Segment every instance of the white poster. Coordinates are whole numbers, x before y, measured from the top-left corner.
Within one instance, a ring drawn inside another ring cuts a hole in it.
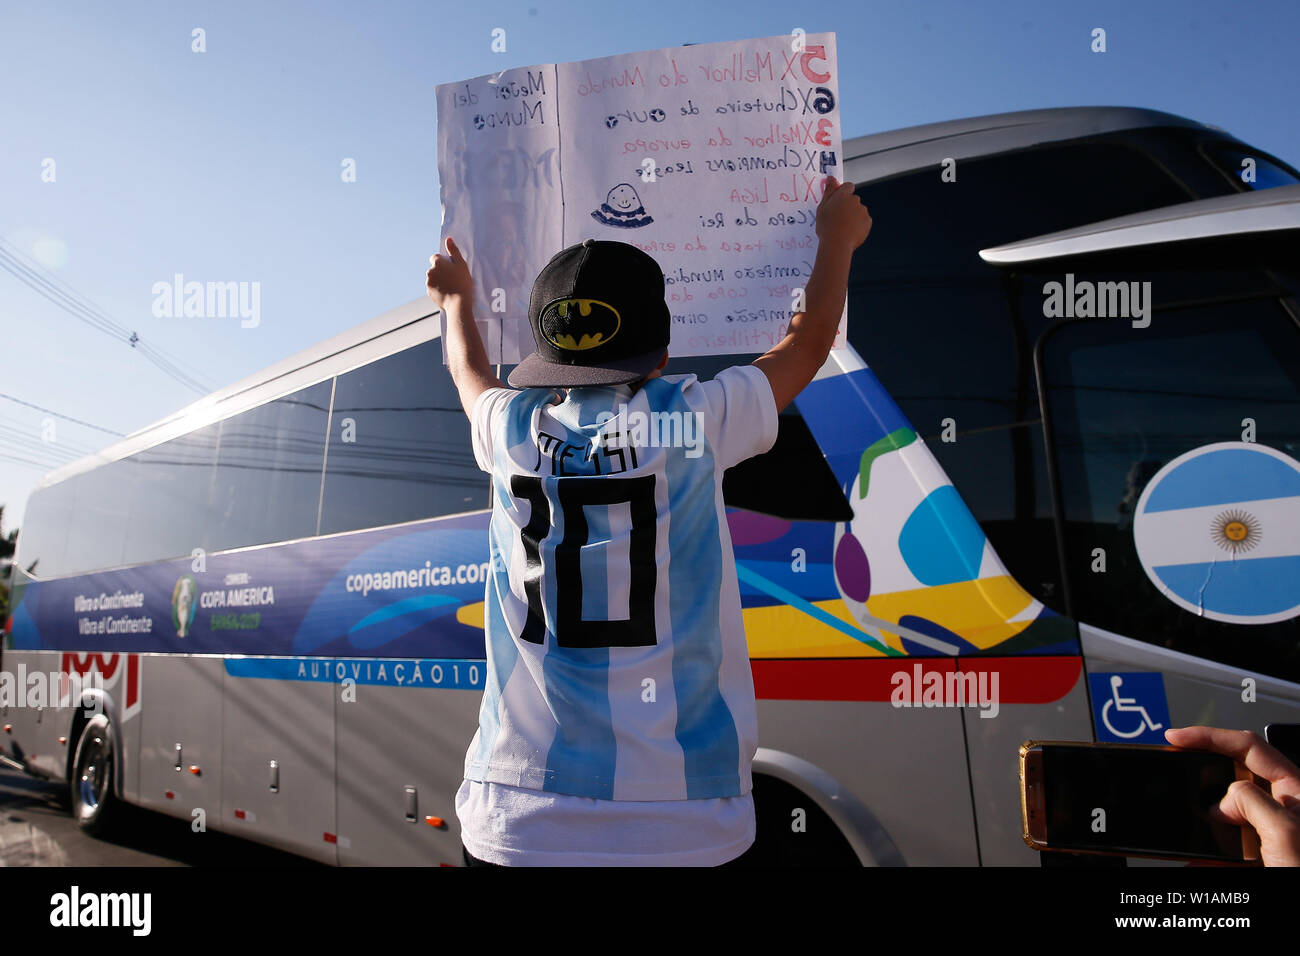
[[[476,282],[475,314],[492,362],[513,365],[535,348],[526,316],[533,279],[555,252],[588,238],[628,242],[654,256],[664,271],[673,326],[670,355],[760,354],[780,342],[809,276],[816,252],[815,214],[827,173],[843,180],[835,34],[799,34],[679,47],[566,63],[521,68],[437,87],[439,172],[443,213],[442,238],[451,235],[465,253]],[[844,343],[844,318],[835,345]]]

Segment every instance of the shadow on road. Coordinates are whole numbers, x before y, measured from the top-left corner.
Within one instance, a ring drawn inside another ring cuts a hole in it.
[[[194,832],[189,821],[119,804],[119,826],[103,837],[93,837],[80,830],[72,819],[65,785],[0,771],[0,866],[155,866],[318,867],[321,863],[215,831]]]

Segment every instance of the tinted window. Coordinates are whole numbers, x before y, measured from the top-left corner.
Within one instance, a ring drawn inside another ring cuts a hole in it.
[[[1143,153],[1120,144],[1095,142],[1063,145],[957,162],[954,182],[943,182],[940,166],[859,187],[858,193],[871,212],[874,223],[870,237],[858,253],[855,274],[858,281],[909,283],[924,278],[946,280],[957,275],[989,278],[995,272],[977,256],[980,249],[1195,198]]]
[[[67,573],[67,541],[72,518],[73,500],[73,487],[67,480],[32,493],[20,526],[17,555],[18,563],[24,570],[30,567],[37,578],[53,577]]]
[[[725,505],[794,520],[850,520],[853,514],[841,488],[796,406],[792,403],[779,415],[778,436],[770,451],[742,462],[724,472],[723,492]],[[670,358],[663,375],[695,373],[700,380],[708,381],[725,368],[749,362],[752,357],[726,355]],[[791,494],[792,487],[799,487],[799,494]]]
[[[327,380],[221,422],[206,536],[209,550],[221,550],[312,536],[316,533],[331,383]]]
[[[1295,173],[1279,161],[1241,144],[1227,143],[1213,143],[1206,146],[1205,151],[1212,163],[1241,190],[1257,190],[1300,183]],[[1254,167],[1248,174],[1251,178],[1243,180],[1243,174],[1246,170],[1242,162],[1248,159],[1252,160]]]
[[[205,536],[220,425],[214,424],[190,434],[159,445],[132,456],[135,466],[135,483],[131,491],[131,520],[126,530],[123,561],[130,564],[189,555],[194,548],[212,548]]]
[[[1300,459],[1300,330],[1274,299],[1229,303],[1158,312],[1149,328],[1135,329],[1126,321],[1077,321],[1064,324],[1045,338],[1043,356],[1053,449],[1058,469],[1064,521],[1064,551],[1075,615],[1083,622],[1180,651],[1296,681],[1300,680],[1300,619],[1257,625],[1222,623],[1182,609],[1152,584],[1137,557],[1132,519],[1141,493],[1156,472],[1175,457],[1208,444],[1243,440],[1243,419],[1254,421],[1257,442]],[[1283,523],[1261,530],[1275,541],[1295,540],[1296,530]],[[1247,561],[1251,554],[1223,551],[1223,561]],[[1094,571],[1097,548],[1104,551],[1105,572]],[[1205,535],[1213,534],[1213,521],[1206,518]]]
[[[874,217],[872,235],[854,257],[849,286],[849,337],[953,481],[1011,573],[1038,599],[1060,608],[1060,591],[1049,490],[1046,478],[1031,346],[1047,323],[1040,312],[1022,315],[1015,305],[1018,279],[983,263],[978,254],[981,249],[1145,209],[1186,201],[1191,197],[1144,153],[1116,143],[1081,143],[958,162],[955,182],[943,182],[940,167],[860,187],[858,193]]]
[[[123,563],[123,545],[130,517],[130,506],[137,470],[133,461],[124,458],[68,479],[75,489],[72,523],[68,539],[67,562],[70,572],[79,573],[118,566]]]
[[[337,377],[320,530],[322,534],[391,524],[491,507],[489,477],[479,469],[472,454],[469,423],[447,368],[442,364],[440,342],[435,339]]]

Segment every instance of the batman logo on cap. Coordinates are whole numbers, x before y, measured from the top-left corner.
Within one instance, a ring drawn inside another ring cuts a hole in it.
[[[586,298],[567,298],[553,301],[546,306],[542,312],[539,324],[543,337],[554,346],[564,351],[581,351],[597,347],[610,341],[618,332],[621,326],[621,318],[617,310],[603,301]]]

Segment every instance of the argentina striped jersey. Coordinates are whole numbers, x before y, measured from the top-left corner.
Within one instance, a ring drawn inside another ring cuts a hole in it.
[[[641,386],[583,387],[561,393],[546,389],[490,389],[479,396],[471,415],[475,460],[492,475],[493,511],[490,525],[491,571],[485,596],[487,675],[478,728],[466,756],[465,779],[608,800],[643,801],[728,797],[749,793],[757,732],[754,694],[731,543],[721,491],[723,470],[772,446],[777,433],[777,412],[770,385],[761,369],[748,365],[728,368],[706,383],[689,374],[653,378]]]

